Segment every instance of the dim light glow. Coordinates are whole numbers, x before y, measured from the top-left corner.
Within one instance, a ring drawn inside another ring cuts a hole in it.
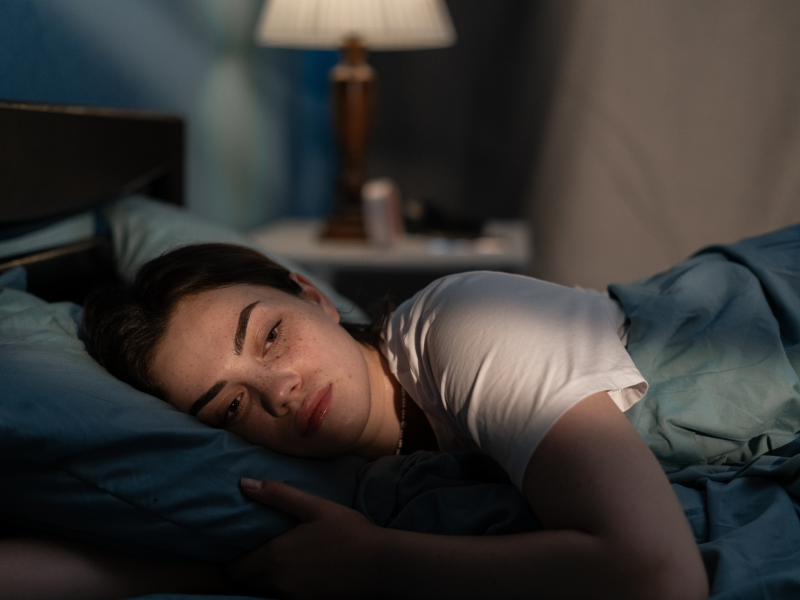
[[[331,49],[339,48],[346,37],[356,36],[369,50],[396,50],[446,47],[455,43],[456,34],[446,6],[442,0],[266,0],[262,8],[255,31],[255,42],[261,45],[285,47]]]

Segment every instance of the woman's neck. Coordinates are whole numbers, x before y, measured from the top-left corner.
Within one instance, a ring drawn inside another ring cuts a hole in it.
[[[364,442],[355,453],[360,456],[373,460],[380,457],[394,454],[400,437],[400,414],[398,408],[401,404],[401,386],[391,372],[388,363],[383,355],[376,349],[370,346],[362,346],[362,352],[367,363],[369,377],[371,398],[370,414],[364,433]]]
[[[363,350],[368,367],[372,397],[371,412],[368,424],[368,441],[357,454],[371,460],[381,457],[395,454],[401,436],[402,386],[391,372],[388,362],[381,352],[370,346],[364,346]],[[438,444],[432,427],[425,414],[416,404],[411,395],[407,394],[405,405],[405,426],[403,430],[402,454],[407,454],[419,450],[438,450]]]

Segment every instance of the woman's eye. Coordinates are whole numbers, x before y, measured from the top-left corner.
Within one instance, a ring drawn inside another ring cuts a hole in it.
[[[239,398],[235,398],[230,404],[226,413],[226,417],[230,417],[232,415],[236,413],[239,408],[241,402]]]
[[[237,419],[238,413],[241,413],[242,397],[239,396],[230,402],[218,422],[216,426],[222,428],[232,425]]]
[[[264,342],[264,350],[266,350],[274,343],[278,340],[279,334],[279,327],[281,323],[280,320],[268,333]]]

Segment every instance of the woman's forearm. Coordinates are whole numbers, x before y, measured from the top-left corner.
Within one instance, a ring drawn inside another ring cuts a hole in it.
[[[391,572],[374,576],[388,597],[411,592],[404,586],[413,584],[416,596],[421,589],[438,598],[442,592],[456,593],[462,598],[494,597],[699,599],[708,596],[708,585],[703,564],[691,531],[677,499],[655,458],[606,393],[595,394],[578,403],[551,428],[529,462],[523,482],[523,491],[546,531],[522,535],[473,538],[450,538],[442,536],[422,536],[395,531],[374,533],[375,548],[370,554],[373,572],[385,567]]]
[[[0,539],[0,600],[83,600],[127,598],[157,592],[222,594],[226,589],[219,579],[215,565],[199,563],[173,563],[136,558],[86,544],[48,536],[23,537]]]
[[[562,530],[503,536],[461,537],[421,534],[384,529],[373,539],[364,570],[365,590],[383,598],[425,598],[438,599],[444,596],[458,597],[463,600],[473,598],[611,598],[616,600],[634,598],[689,600],[706,597],[704,582],[685,577],[678,564],[657,555],[648,555],[614,542],[576,531]]]

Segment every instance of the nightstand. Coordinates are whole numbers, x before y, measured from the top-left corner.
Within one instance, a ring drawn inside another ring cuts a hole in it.
[[[317,276],[332,284],[338,291],[369,311],[370,307],[388,294],[398,304],[435,279],[453,273],[476,270],[488,270],[523,273],[532,265],[531,241],[528,228],[524,221],[489,221],[484,227],[481,236],[475,239],[454,239],[408,234],[393,248],[377,248],[360,241],[320,240],[318,236],[325,222],[320,219],[308,220],[286,219],[248,232],[249,236],[265,248],[295,260]]]

